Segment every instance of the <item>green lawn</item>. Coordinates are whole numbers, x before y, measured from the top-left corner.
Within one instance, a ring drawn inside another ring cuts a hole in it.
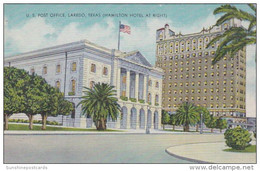
[[[46,125],[46,130],[41,130],[41,126],[39,125],[34,125],[32,130],[30,131],[99,131],[95,129],[76,128],[59,127],[47,126]],[[9,129],[7,130],[18,130],[22,131],[29,130],[28,125],[24,124],[9,124]],[[120,130],[116,130],[108,129],[103,132],[121,132]]]
[[[256,151],[256,145],[251,145],[247,147],[246,146],[245,150],[236,150],[231,148],[227,149],[222,150],[224,151],[229,152],[243,152],[247,153],[247,152],[251,153],[255,153]]]

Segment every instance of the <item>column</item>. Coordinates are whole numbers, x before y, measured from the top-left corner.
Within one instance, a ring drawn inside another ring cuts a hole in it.
[[[127,118],[126,125],[126,129],[130,129],[131,127],[130,122],[131,124],[130,120],[131,122],[131,107],[127,106]]]
[[[120,99],[121,89],[121,69],[122,68],[118,67],[117,80],[117,84],[116,82],[117,88],[117,98]]]
[[[130,98],[130,70],[127,70],[126,77],[126,97]]]
[[[136,117],[137,115],[136,122],[136,129],[140,129],[140,120],[139,116],[140,114],[140,110],[141,108],[140,107],[136,107]]]
[[[161,118],[162,114],[161,116],[161,110],[158,110],[158,129],[161,129]]]
[[[151,110],[151,129],[154,129],[154,110]]]
[[[139,89],[139,73],[136,73],[135,78],[135,97],[138,103]]]
[[[148,76],[144,75],[144,80],[143,87],[144,85],[143,92],[143,98],[146,103],[147,101],[147,77]]]

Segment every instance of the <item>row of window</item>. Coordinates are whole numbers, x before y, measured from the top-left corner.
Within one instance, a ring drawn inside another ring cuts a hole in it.
[[[126,84],[126,75],[123,75],[122,78],[122,83],[125,84]],[[151,88],[153,85],[152,81],[153,82],[151,79],[149,79],[148,84]],[[157,81],[155,81],[155,87],[158,88],[159,88],[159,82]]]
[[[215,99],[214,96],[210,96],[208,100],[207,97],[208,96],[202,96],[204,97],[197,96],[196,100],[198,101],[203,100],[205,101],[209,100],[213,101],[214,99],[216,100],[221,100],[221,99],[223,100],[227,100],[227,97],[226,96],[222,96],[222,98],[220,99],[220,97],[219,96],[215,96]],[[176,101],[180,100],[179,101],[181,102],[185,100],[185,101],[189,100],[189,99],[188,97],[182,98],[184,97],[179,97],[178,100],[177,99],[177,97],[174,97],[173,99],[170,97],[168,97],[168,102],[171,102],[172,100],[176,102]],[[190,100],[193,101],[195,100],[195,97],[192,96],[191,98],[190,96]],[[229,97],[230,100],[234,100],[234,97],[232,96]]]
[[[235,108],[245,109],[245,105],[241,105],[237,106],[239,105],[236,106],[232,104],[228,105],[225,104],[221,105],[217,104],[213,105],[215,104],[210,104],[209,108],[210,107],[211,108],[233,108],[237,107]],[[172,107],[176,108],[180,105],[174,104],[169,104],[167,105],[170,109]],[[206,105],[205,103],[201,105],[199,104],[196,106],[200,106],[209,107],[207,105],[207,103]],[[166,107],[166,105],[162,105],[164,106],[162,107]]]
[[[74,79],[73,78],[70,82],[70,91],[69,92],[73,93],[75,96],[76,88],[76,80]],[[55,83],[55,88],[56,86],[59,90],[61,88],[61,84],[60,80],[57,80]]]
[[[183,87],[185,85],[187,87],[191,86],[195,86],[195,82],[190,82],[192,83],[186,82],[185,84],[182,82],[179,83],[170,83],[168,85],[169,88],[173,86],[176,87],[178,87],[178,84],[179,84],[180,87]],[[209,82],[207,81],[203,81],[203,85],[205,85],[205,86],[209,84],[210,85],[215,85],[213,84],[217,85],[220,85],[220,80],[219,82],[218,80],[214,82],[213,80]],[[226,85],[227,85],[227,81],[225,80],[223,81],[221,81],[221,84]],[[200,81],[198,81],[196,86],[201,86],[202,84],[202,82]],[[234,85],[234,81],[232,80],[230,80],[230,85]],[[163,84],[163,87],[165,87],[165,84]]]
[[[77,64],[76,62],[72,62],[71,65],[71,71],[74,72],[77,70]],[[48,69],[47,65],[44,65],[42,71],[43,75],[46,75],[48,73]],[[61,72],[61,66],[62,65],[58,64],[56,66],[56,74],[62,73]],[[91,72],[96,73],[96,64],[91,64]],[[108,69],[107,67],[103,67],[103,72],[102,70],[103,75],[108,75]],[[35,70],[33,66],[30,70],[30,72],[31,74],[35,72]]]
[[[213,72],[209,74],[211,75],[209,76],[213,77],[218,76],[216,77],[220,76],[219,72],[216,72],[216,76],[214,72]],[[183,74],[179,74],[179,78],[182,79],[184,78],[184,75]],[[192,73],[191,76],[191,78],[195,78],[196,77],[195,73]],[[202,76],[201,72],[200,74],[199,72],[197,75],[198,78],[201,78]],[[172,80],[173,76],[171,75],[169,75],[168,78],[168,80]],[[234,72],[232,70],[230,73],[230,76],[234,76]],[[186,73],[185,78],[190,78],[190,76],[191,75],[187,74]],[[227,76],[227,72],[223,72],[223,76],[225,77]],[[204,77],[206,78],[208,77],[208,73],[204,73]],[[178,74],[174,75],[174,79],[178,79],[178,75],[176,75]]]
[[[207,44],[209,43],[209,39],[207,38],[205,38],[204,44],[202,40],[203,39],[199,39],[199,41],[193,40],[192,43],[189,41],[186,42],[186,44],[183,42],[182,41],[179,45],[179,42],[174,42],[157,44],[157,54],[160,55],[166,54],[171,53],[169,54],[176,52],[174,53],[183,52],[188,52],[193,51],[206,49]],[[218,41],[216,45],[215,44],[215,43],[210,46],[210,48],[217,48],[219,44]]]
[[[77,69],[77,63],[76,62],[72,62],[71,64],[71,68],[70,66],[72,72],[75,72]],[[44,65],[42,69],[42,74],[44,75],[48,74],[48,69],[47,65]],[[61,66],[62,65],[58,64],[56,66],[56,74],[60,74],[61,72]],[[33,73],[35,73],[35,70],[33,66],[30,70],[31,75]]]
[[[92,73],[96,73],[96,64],[93,64],[92,62],[91,67],[91,71]],[[108,75],[108,68],[107,67],[103,67],[102,74],[104,75]]]
[[[207,92],[214,93],[214,92],[219,93],[220,91],[220,89],[219,88],[215,88],[214,90],[214,88],[210,88],[210,89],[205,88],[203,89],[198,89],[194,90],[196,89],[190,89],[192,90],[186,89],[185,91],[181,89],[182,90],[179,90],[179,94],[186,93],[186,94],[191,93],[195,93],[196,90],[196,93],[202,93],[200,92],[209,93]],[[167,94],[173,94],[171,93],[176,94],[178,93],[178,91],[176,90],[168,90]],[[224,87],[221,92],[225,93],[227,92],[227,88]],[[232,86],[230,89],[230,92],[234,92],[234,90]],[[167,92],[163,91],[163,95],[164,94]]]

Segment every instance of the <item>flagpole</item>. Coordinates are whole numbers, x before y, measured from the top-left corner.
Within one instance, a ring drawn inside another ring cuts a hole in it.
[[[118,39],[118,51],[120,48],[120,31],[121,21],[119,21],[119,26],[118,30],[119,28]]]

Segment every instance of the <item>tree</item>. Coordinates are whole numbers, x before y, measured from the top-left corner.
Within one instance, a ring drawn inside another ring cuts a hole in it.
[[[232,27],[226,31],[222,34],[217,36],[211,40],[207,46],[207,48],[218,41],[220,41],[220,43],[216,51],[216,54],[213,61],[212,60],[212,64],[215,64],[220,60],[226,55],[229,55],[232,59],[236,53],[244,48],[248,45],[255,44],[256,42],[256,6],[252,4],[248,4],[248,6],[252,9],[252,13],[250,13],[246,12],[228,4],[219,7],[215,9],[213,13],[216,15],[216,14],[220,14],[224,13],[224,15],[217,20],[216,25],[218,26],[231,19],[235,18],[240,20],[249,22],[249,24],[248,28],[240,27]]]
[[[222,129],[228,128],[227,127],[227,121],[225,119],[219,118],[216,120],[216,128],[220,129],[220,133],[222,133]]]
[[[163,125],[163,129],[165,129],[165,125],[168,124],[169,124],[170,118],[169,113],[167,111],[163,110],[162,111],[162,117],[161,122]]]
[[[224,136],[225,137],[227,146],[231,147],[233,149],[239,150],[243,150],[248,146],[249,146],[252,139],[251,138],[250,139],[251,135],[248,131],[248,130],[243,129],[239,126],[233,129],[228,129],[225,131]]]
[[[173,126],[173,130],[175,130],[175,127],[177,123],[176,120],[176,116],[175,115],[171,115],[170,118],[170,122],[169,123]]]
[[[110,86],[109,84],[103,83],[96,83],[98,84],[94,84],[94,85],[93,89],[92,89],[85,87],[86,91],[82,91],[85,93],[85,96],[81,96],[83,100],[76,106],[82,105],[82,114],[84,114],[90,116],[93,120],[98,131],[99,130],[105,130],[106,128],[107,117],[109,116],[111,117],[113,121],[117,119],[117,117],[120,113],[121,109],[119,104],[117,103],[118,99],[114,96],[116,96],[116,90],[114,90],[114,86]]]
[[[59,89],[53,87],[46,83],[44,84],[42,84],[42,88],[41,89],[42,91],[40,103],[41,108],[40,109],[40,113],[42,117],[42,130],[44,130],[46,129],[46,125],[47,117],[50,116],[56,116],[59,114],[66,115],[70,114],[70,113],[73,109],[72,103],[69,102],[64,99],[63,93],[60,92]]]
[[[4,129],[7,130],[8,130],[8,120],[9,118],[12,114],[22,112],[20,111],[24,110],[24,105],[22,104],[23,98],[24,97],[20,95],[23,94],[22,89],[24,82],[23,78],[24,79],[29,78],[27,77],[26,76],[26,72],[23,70],[19,70],[13,67],[4,67]]]
[[[198,121],[198,112],[195,105],[187,102],[185,102],[177,109],[176,114],[176,123],[179,125],[183,125],[183,131],[185,132],[189,132],[189,129],[190,125],[193,125],[197,123]]]
[[[200,124],[201,114],[202,114],[203,123],[205,123],[209,120],[210,116],[210,114],[207,108],[202,106],[198,106],[197,108],[196,106],[196,109],[198,113],[198,122],[196,126],[196,130],[198,133],[198,129]]]
[[[25,107],[22,113],[24,113],[28,116],[29,120],[29,129],[32,130],[33,128],[33,116],[37,114],[40,114],[42,109],[42,102],[43,98],[42,85],[46,84],[46,81],[41,77],[34,74],[30,75],[29,76],[29,81],[27,82],[26,83],[23,88],[23,94],[25,101],[24,99],[23,104]]]
[[[205,123],[208,128],[211,128],[211,132],[213,133],[213,129],[216,128],[217,125],[216,124],[217,118],[212,115],[210,115],[210,117],[208,121],[206,122]]]

